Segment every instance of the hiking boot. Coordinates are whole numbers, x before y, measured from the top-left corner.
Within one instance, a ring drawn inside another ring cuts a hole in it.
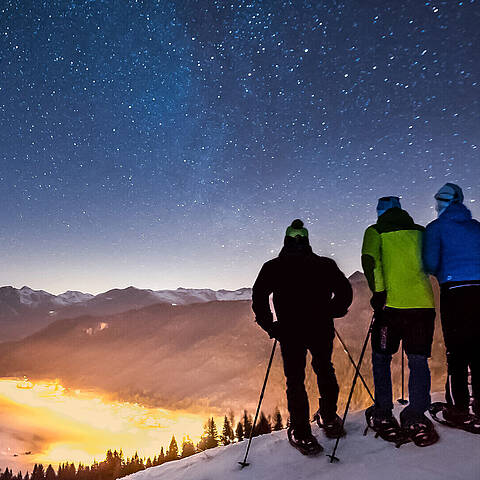
[[[408,438],[413,441],[415,445],[422,447],[429,446],[437,442],[439,438],[438,434],[435,429],[433,423],[424,415],[422,415],[421,418],[415,420],[410,423],[402,421],[402,428]]]
[[[471,433],[480,434],[480,417],[474,414],[471,414],[467,411],[458,410],[454,407],[448,406],[442,412],[444,420],[449,424],[454,427],[459,428]]]
[[[311,434],[303,436],[296,436],[293,428],[289,427],[287,430],[288,439],[291,445],[305,455],[316,455],[323,451],[323,447],[319,444],[316,438]]]
[[[329,438],[334,439],[342,437],[346,435],[346,432],[344,428],[342,419],[337,415],[331,419],[322,421],[320,416],[317,411],[314,417],[319,427],[323,429],[325,434]]]
[[[387,416],[375,414],[375,406],[373,405],[365,411],[366,422],[369,428],[370,428],[376,432],[376,437],[379,437],[386,441],[395,443],[397,444],[404,439],[404,434],[396,418],[391,414]]]

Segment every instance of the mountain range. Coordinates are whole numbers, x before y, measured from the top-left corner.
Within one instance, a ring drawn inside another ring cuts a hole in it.
[[[50,315],[47,326],[24,338],[0,344],[0,376],[27,376],[32,379],[58,378],[64,386],[101,391],[119,400],[136,401],[149,405],[167,408],[224,412],[228,409],[240,410],[245,409],[254,410],[273,342],[255,323],[250,300],[251,290],[245,289],[234,292],[183,289],[161,293],[130,288],[110,291],[95,297],[58,307],[55,312],[60,318]],[[337,331],[347,345],[353,357],[357,359],[372,315],[369,303],[370,294],[364,274],[357,272],[349,278],[354,291],[354,301],[345,318],[336,320]],[[267,412],[278,406],[285,412],[285,384],[280,352],[276,352],[264,405]],[[335,341],[334,362],[341,388],[340,405],[347,398],[354,371],[340,343]],[[440,391],[443,387],[445,374],[443,345],[438,327],[431,366],[434,387]],[[360,387],[354,392],[353,407],[362,408],[371,402],[364,389]],[[400,397],[400,356],[396,357],[392,368],[396,394]],[[307,368],[307,390],[311,399],[318,397],[315,379]],[[372,385],[368,352],[362,371],[368,384]],[[125,311],[117,312],[122,306],[133,307]],[[31,305],[38,300],[30,293]],[[317,406],[314,399],[310,408],[315,411]]]
[[[164,303],[174,305],[185,305],[195,303],[213,301],[246,300],[251,299],[251,289],[245,288],[234,291],[222,290],[216,291],[208,289],[191,289],[179,288],[175,290],[161,290],[157,291],[132,287],[121,289],[115,289],[96,295],[74,291],[68,291],[56,296],[42,290],[34,290],[26,286],[19,289],[10,286],[0,287],[0,341],[9,341],[21,339],[45,327],[54,320],[87,315],[97,316],[114,314],[145,307],[159,303]]]

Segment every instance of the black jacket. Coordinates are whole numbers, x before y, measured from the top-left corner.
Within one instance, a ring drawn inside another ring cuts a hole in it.
[[[257,323],[266,331],[271,334],[272,330],[273,318],[269,302],[269,296],[273,292],[273,301],[278,322],[282,329],[293,333],[304,329],[321,327],[322,323],[331,324],[333,318],[345,316],[352,301],[353,292],[350,283],[332,259],[325,257],[321,257],[313,253],[310,246],[306,245],[299,248],[284,246],[278,257],[267,262],[263,265],[253,287],[252,300],[252,307],[255,314]]]

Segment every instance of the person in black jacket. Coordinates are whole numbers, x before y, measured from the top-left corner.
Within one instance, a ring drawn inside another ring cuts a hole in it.
[[[348,280],[332,259],[314,254],[309,242],[307,229],[303,227],[303,221],[296,219],[287,229],[283,247],[278,257],[266,262],[263,266],[253,287],[252,306],[257,322],[272,338],[276,338],[280,342],[287,387],[287,399],[290,416],[290,434],[297,446],[304,446],[306,451],[313,452],[322,450],[311,431],[309,420],[309,405],[304,383],[307,349],[311,352],[313,369],[316,375],[320,395],[319,404],[319,412],[325,432],[328,436],[335,438],[344,434],[340,419],[336,412],[339,389],[331,359],[335,333],[333,319],[345,316],[352,301],[352,288]],[[270,308],[269,297],[272,293],[277,322],[273,320],[273,315]]]

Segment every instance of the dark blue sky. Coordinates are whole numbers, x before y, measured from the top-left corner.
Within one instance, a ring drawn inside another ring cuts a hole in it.
[[[394,2],[372,0],[278,1],[54,1],[2,1],[0,12],[0,237],[2,249],[0,284],[27,285],[56,292],[72,289],[95,292],[131,285],[154,288],[198,287],[235,288],[252,284],[260,265],[280,250],[286,226],[297,216],[306,222],[315,252],[333,257],[348,274],[359,267],[359,250],[364,229],[375,220],[376,198],[388,194],[402,195],[403,205],[420,224],[434,219],[433,194],[447,180],[463,186],[467,205],[478,218],[480,166],[480,5],[478,1]]]

